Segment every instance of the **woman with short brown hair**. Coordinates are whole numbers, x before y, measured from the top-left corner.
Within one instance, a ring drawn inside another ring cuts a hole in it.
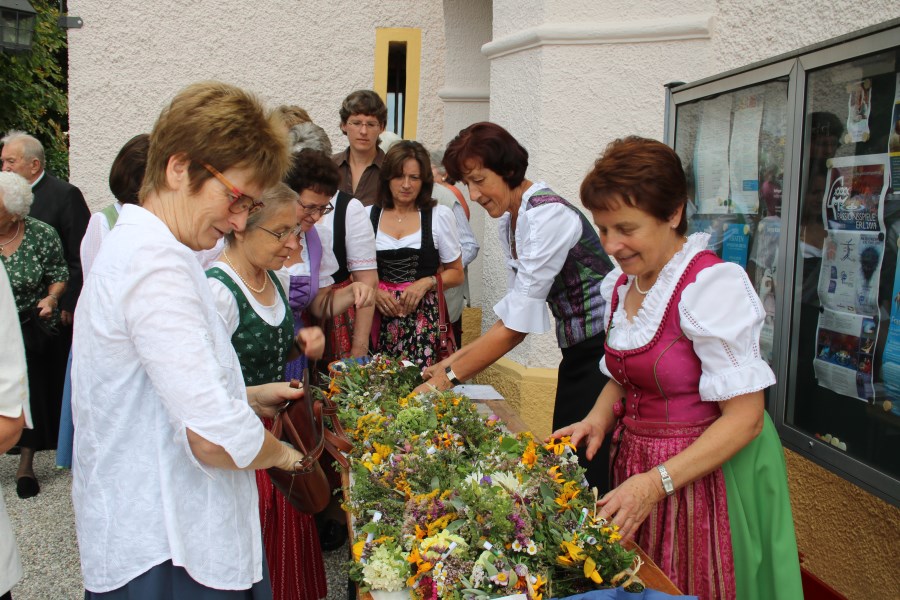
[[[608,435],[618,447],[612,467],[614,488],[600,500],[600,516],[621,527],[621,535],[635,540],[683,592],[705,598],[802,598],[799,569],[782,446],[764,406],[764,390],[776,381],[773,373],[760,354],[759,335],[766,312],[741,266],[724,262],[706,248],[710,235],[698,232],[685,239],[686,182],[680,159],[673,149],[655,140],[631,137],[611,142],[582,183],[582,202],[591,211],[605,249],[619,264],[604,283],[606,350],[599,367],[610,378],[586,418],[553,432],[554,436],[569,435],[592,456]]]

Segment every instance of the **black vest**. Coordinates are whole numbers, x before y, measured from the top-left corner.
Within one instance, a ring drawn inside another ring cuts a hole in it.
[[[352,196],[342,191],[338,191],[335,206],[335,210],[333,224],[333,251],[338,263],[339,268],[332,276],[336,285],[349,279],[350,273],[347,263],[346,213]]]
[[[434,244],[432,232],[432,219],[433,209],[420,209],[421,221],[421,240],[419,249],[405,248],[384,251],[380,250],[376,252],[379,279],[391,283],[404,283],[435,275],[440,265],[440,260],[438,251]],[[377,237],[379,223],[382,210],[380,206],[372,206],[370,216],[374,231]]]

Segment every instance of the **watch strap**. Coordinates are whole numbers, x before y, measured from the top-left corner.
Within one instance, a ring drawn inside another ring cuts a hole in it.
[[[666,468],[662,463],[656,467],[661,477],[663,487],[665,492],[668,497],[674,494],[675,490],[673,481],[669,475]]]
[[[454,386],[459,385],[462,383],[453,371],[451,367],[446,367],[445,373],[448,379]]]

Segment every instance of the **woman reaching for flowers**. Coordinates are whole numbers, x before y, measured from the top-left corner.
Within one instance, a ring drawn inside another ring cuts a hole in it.
[[[680,160],[674,151],[658,141],[632,137],[611,142],[581,185],[582,201],[592,214],[605,250],[620,264],[604,282],[607,331],[605,356],[600,362],[601,370],[611,378],[586,418],[552,433],[554,437],[570,435],[573,443],[586,446],[591,458],[609,432],[618,448],[613,464],[613,490],[600,500],[600,516],[620,526],[623,537],[632,537],[681,590],[704,598],[802,598],[802,592],[782,447],[764,405],[764,390],[775,382],[774,374],[760,356],[759,336],[765,312],[743,270],[705,250],[709,235],[697,233],[686,239],[686,181]]]

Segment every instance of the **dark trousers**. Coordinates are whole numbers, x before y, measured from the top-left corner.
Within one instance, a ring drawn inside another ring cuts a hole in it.
[[[554,430],[584,419],[593,407],[597,398],[609,379],[599,370],[599,361],[604,352],[605,334],[600,334],[568,348],[561,349],[562,359],[559,366],[556,399],[552,426]],[[586,469],[585,477],[590,485],[597,488],[601,494],[610,490],[609,464],[610,440],[608,435],[592,460],[588,461],[583,448],[578,449],[579,464]]]

